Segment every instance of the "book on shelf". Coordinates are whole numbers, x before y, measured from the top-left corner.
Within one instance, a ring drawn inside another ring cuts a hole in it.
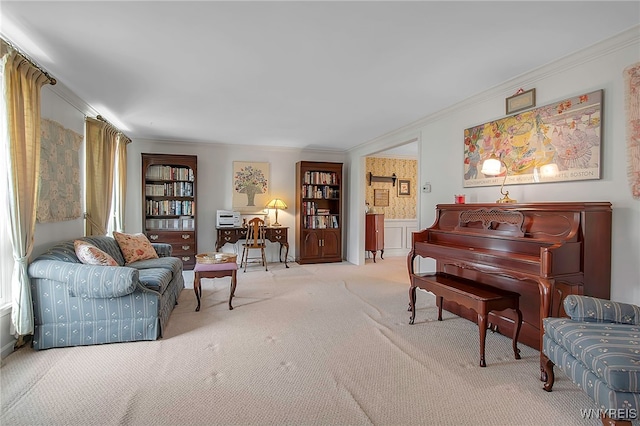
[[[193,197],[193,183],[189,182],[172,182],[174,183],[154,184],[145,184],[145,192],[146,196],[164,196],[187,197]]]
[[[194,180],[193,170],[189,168],[183,167],[176,167],[161,165],[152,165],[147,168],[147,171],[145,177],[150,180],[169,180],[192,181]]]
[[[316,229],[335,228],[339,228],[338,221],[338,215],[316,215],[314,216],[304,216],[303,220],[304,227],[307,229]]]
[[[304,198],[328,199],[339,198],[339,190],[335,188],[329,186],[315,185],[303,185],[302,192]]]
[[[339,183],[337,173],[333,172],[307,171],[304,175],[304,184],[329,185],[338,185]]]
[[[154,200],[147,200],[146,205],[146,211],[147,215],[159,216],[168,215],[193,215],[194,207],[194,201],[165,200],[158,201]]]

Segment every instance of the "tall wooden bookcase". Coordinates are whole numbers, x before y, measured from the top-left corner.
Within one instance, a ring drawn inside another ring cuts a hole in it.
[[[183,262],[184,269],[193,269],[197,250],[197,216],[196,211],[197,179],[197,156],[185,155],[151,154],[143,153],[142,158],[143,230],[151,242],[161,242],[171,244],[173,256],[180,258]]]
[[[295,253],[296,261],[301,264],[329,262],[342,262],[342,230],[343,220],[342,207],[343,203],[342,176],[343,163],[301,161],[296,164],[296,231],[297,241]]]

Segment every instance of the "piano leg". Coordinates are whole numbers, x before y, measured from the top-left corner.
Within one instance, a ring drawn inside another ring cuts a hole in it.
[[[543,342],[542,336],[544,331],[543,319],[551,315],[551,305],[552,307],[551,299],[554,292],[555,284],[555,280],[551,279],[538,279],[538,285],[540,296],[540,319],[539,323],[540,337],[540,380],[546,382],[548,377],[548,372],[545,366],[546,361],[542,352]]]
[[[409,309],[411,312],[410,320],[409,324],[414,324],[415,317],[416,311],[415,307],[416,295],[416,287],[412,285],[409,290],[409,301],[410,299]]]
[[[485,356],[485,345],[487,325],[487,316],[482,314],[478,314],[478,323],[480,339],[480,367],[486,367]]]
[[[518,338],[521,327],[522,321],[522,312],[518,309],[514,309],[516,316],[516,323],[514,326],[514,331],[512,344],[513,346],[514,356],[516,360],[521,359],[520,352],[517,346]]]

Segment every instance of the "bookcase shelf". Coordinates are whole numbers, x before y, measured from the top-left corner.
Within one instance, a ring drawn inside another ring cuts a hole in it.
[[[301,161],[296,164],[296,227],[298,240],[296,246],[296,262],[303,264],[307,263],[338,262],[342,260],[342,163],[318,162]]]
[[[197,217],[196,210],[197,166],[197,156],[142,153],[142,170],[143,224],[144,232],[151,242],[161,242],[171,244],[173,256],[181,258],[185,270],[194,268],[195,262],[195,256],[197,252]]]

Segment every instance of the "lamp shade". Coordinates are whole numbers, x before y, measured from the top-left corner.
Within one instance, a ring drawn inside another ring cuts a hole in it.
[[[540,173],[543,178],[546,178],[555,177],[559,174],[559,170],[558,165],[554,163],[549,163],[551,164],[547,164],[540,167]]]
[[[272,226],[281,226],[278,222],[278,210],[282,209],[286,209],[288,208],[285,202],[279,198],[275,198],[270,201],[265,207],[265,208],[270,209],[275,209],[275,223],[272,224]]]
[[[496,176],[500,174],[502,166],[502,162],[492,153],[491,157],[484,161],[482,166],[481,173],[485,175],[492,176]]]
[[[287,209],[288,207],[284,201],[278,198],[275,198],[270,201],[265,207],[265,208],[272,209]]]
[[[501,174],[502,166],[504,162],[496,157],[493,153],[489,158],[484,161],[481,169],[481,173],[488,176],[497,176]],[[517,201],[513,199],[509,198],[509,191],[504,192],[503,190],[506,180],[508,172],[508,169],[505,163],[505,172],[500,191],[504,197],[496,201],[498,203],[516,203]]]

